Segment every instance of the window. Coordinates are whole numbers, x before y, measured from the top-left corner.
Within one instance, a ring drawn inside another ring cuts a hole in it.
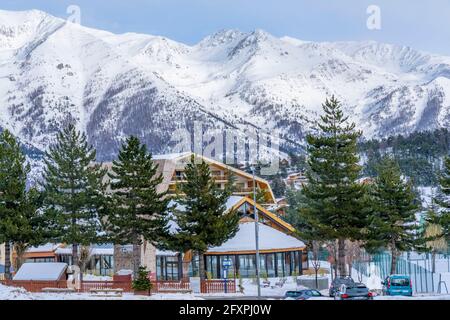
[[[212,171],[212,175],[216,177],[221,177],[222,175],[221,171],[217,170],[213,170],[215,171]]]
[[[236,183],[236,189],[239,191],[243,191],[245,188],[245,183]]]
[[[206,270],[210,277],[211,277],[214,279],[220,278],[220,276],[218,274],[218,256],[206,256]]]
[[[276,257],[277,261],[276,266],[277,264],[277,275],[278,277],[285,276],[284,271],[284,253],[276,253]]]
[[[33,263],[42,263],[51,262],[55,262],[55,258],[53,257],[41,257],[39,258],[29,258],[24,262]]]
[[[268,277],[274,277],[276,276],[275,269],[275,254],[266,254],[266,261],[267,273]]]
[[[58,258],[58,262],[63,262],[69,264],[67,265],[72,265],[72,256],[70,255],[59,255]]]
[[[391,282],[390,282],[392,286],[409,286],[410,284],[410,282],[409,278],[391,278]]]
[[[184,180],[184,172],[179,170],[176,170],[175,173],[176,180]]]
[[[256,275],[255,264],[256,259],[255,255],[239,255],[239,271],[242,277],[252,277]]]
[[[179,280],[179,269],[181,266],[179,265],[178,256],[158,256],[156,260],[157,270],[157,279],[162,280]]]

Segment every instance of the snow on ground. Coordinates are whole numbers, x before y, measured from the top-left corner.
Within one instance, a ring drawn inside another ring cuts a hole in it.
[[[62,293],[32,293],[33,300],[203,300],[202,298],[198,297],[191,294],[154,294],[150,296],[141,296],[135,295],[131,293],[124,293],[122,297],[100,297],[86,293],[68,293],[70,294]]]
[[[382,296],[382,295],[374,297],[374,300],[450,300],[450,295],[448,294],[415,294],[411,297],[403,296]]]
[[[33,300],[32,295],[22,288],[16,288],[5,286],[0,284],[0,300]]]
[[[308,289],[302,286],[297,285],[297,284],[293,277],[286,277],[286,283],[281,287],[275,285],[279,280],[279,278],[268,278],[268,281],[270,281],[270,287],[261,287],[261,295],[264,296],[272,296],[270,297],[280,296],[280,297],[284,296],[285,292],[291,290],[297,290]],[[255,281],[251,279],[243,279],[244,295],[247,296],[257,296],[257,286]],[[265,279],[261,279],[261,285],[264,280]]]
[[[0,300],[204,300],[200,297],[197,297],[192,294],[155,294],[151,296],[138,296],[131,293],[124,293],[122,297],[100,297],[86,293],[31,293],[22,288],[18,288],[0,285]]]
[[[112,281],[113,279],[112,277],[108,276],[100,276],[89,274],[83,274],[83,280],[86,281]]]

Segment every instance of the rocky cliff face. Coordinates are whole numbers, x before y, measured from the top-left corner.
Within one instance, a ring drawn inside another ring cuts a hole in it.
[[[301,147],[305,133],[312,131],[321,111],[321,104],[327,96],[334,94],[340,99],[351,118],[363,130],[366,137],[378,137],[450,126],[450,58],[421,52],[407,47],[371,42],[314,43],[286,37],[277,38],[261,30],[248,33],[232,30],[221,31],[206,38],[196,45],[189,46],[161,37],[137,34],[117,35],[72,24],[39,11],[14,12],[0,11],[0,126],[9,129],[31,147],[43,150],[54,138],[56,132],[69,122],[75,122],[80,130],[86,131],[90,140],[97,148],[100,160],[110,159],[117,151],[123,138],[131,134],[139,136],[154,153],[169,152],[174,147],[173,134],[179,129],[192,130],[194,121],[202,121],[206,132],[233,128],[243,135],[251,129],[265,130],[282,137],[282,144],[291,147]]]

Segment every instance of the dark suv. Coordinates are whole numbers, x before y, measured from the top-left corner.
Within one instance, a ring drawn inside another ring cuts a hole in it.
[[[351,286],[355,284],[355,281],[349,276],[342,276],[334,279],[331,284],[329,290],[329,295],[330,297],[334,297],[336,293],[339,289],[343,284],[349,286]]]

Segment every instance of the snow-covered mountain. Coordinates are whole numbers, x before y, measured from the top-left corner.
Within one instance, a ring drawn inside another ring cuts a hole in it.
[[[420,52],[408,47],[372,42],[343,42],[323,43],[309,42],[287,37],[278,38],[260,30],[249,33],[232,30],[221,31],[190,47],[163,37],[130,33],[118,35],[77,25],[37,10],[21,12],[0,11],[0,126],[11,130],[24,142],[39,149],[44,149],[63,125],[74,120],[79,129],[86,131],[91,141],[97,148],[101,159],[107,159],[116,153],[122,138],[131,134],[138,135],[155,152],[165,152],[171,149],[170,137],[176,129],[191,128],[194,120],[204,121],[206,130],[221,130],[225,128],[236,128],[244,134],[248,128],[258,128],[281,134],[284,143],[300,144],[305,133],[314,128],[313,123],[321,114],[321,104],[325,98],[334,94],[341,100],[351,118],[363,130],[366,137],[378,137],[448,126],[450,122],[450,57]]]

